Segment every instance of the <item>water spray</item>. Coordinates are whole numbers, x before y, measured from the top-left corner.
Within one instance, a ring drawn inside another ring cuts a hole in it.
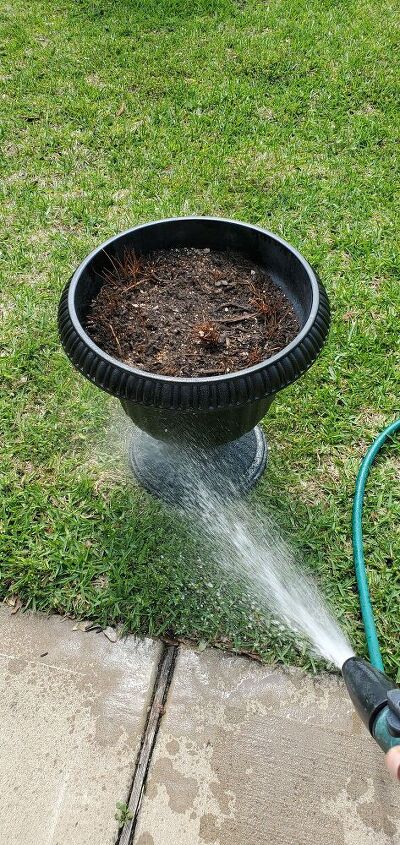
[[[372,736],[381,748],[386,752],[391,748],[400,744],[400,688],[384,674],[384,666],[380,648],[370,596],[363,549],[362,524],[362,516],[365,487],[370,468],[376,456],[386,441],[394,434],[400,430],[400,420],[396,420],[383,431],[374,442],[363,459],[357,478],[354,499],[352,521],[353,554],[362,615],[371,663],[357,657],[351,657],[345,661],[342,667],[342,674],[353,705]]]

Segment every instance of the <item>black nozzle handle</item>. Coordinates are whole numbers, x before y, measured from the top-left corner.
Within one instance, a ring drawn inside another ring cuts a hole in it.
[[[361,658],[351,657],[343,663],[342,673],[351,699],[356,711],[372,735],[376,718],[380,711],[388,704],[388,692],[396,688],[396,684],[383,673]]]

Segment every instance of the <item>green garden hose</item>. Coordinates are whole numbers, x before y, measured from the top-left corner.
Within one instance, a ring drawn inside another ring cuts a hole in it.
[[[368,450],[363,460],[357,477],[352,514],[352,534],[354,563],[360,601],[362,617],[365,631],[369,655],[371,664],[381,671],[385,671],[378,639],[375,621],[370,596],[364,556],[362,529],[362,516],[366,482],[368,477],[371,466],[376,456],[386,441],[400,429],[400,418],[382,431]]]

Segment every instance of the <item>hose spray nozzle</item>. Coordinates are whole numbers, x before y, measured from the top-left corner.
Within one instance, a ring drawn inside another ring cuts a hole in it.
[[[358,714],[376,741],[385,752],[395,745],[400,745],[400,688],[388,677],[365,660],[357,657],[351,657],[343,664],[342,673],[352,702]]]

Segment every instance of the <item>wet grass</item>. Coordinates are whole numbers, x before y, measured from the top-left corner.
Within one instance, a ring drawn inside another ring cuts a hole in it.
[[[0,565],[2,598],[18,595],[26,607],[57,611],[112,624],[121,620],[129,631],[191,638],[258,653],[265,659],[308,663],[290,640],[271,631],[243,593],[225,581],[186,526],[142,493],[88,458],[91,443],[98,443],[108,426],[109,401],[75,374],[59,348],[54,318],[60,291],[82,256],[106,237],[140,221],[187,213],[218,214],[265,225],[294,243],[316,267],[330,294],[334,318],[329,344],[309,374],[278,397],[264,423],[270,443],[270,467],[255,496],[261,507],[275,510],[283,530],[316,573],[358,651],[365,649],[351,560],[350,531],[351,498],[359,459],[375,434],[399,413],[399,251],[396,239],[396,150],[398,125],[394,93],[399,73],[395,4],[371,2],[326,3],[319,0],[248,0],[166,0],[136,3],[95,0],[26,3],[16,0],[1,4],[3,208],[0,363],[2,448]],[[394,443],[377,464],[369,487],[366,520],[366,549],[378,626],[389,669],[399,666],[399,447]]]

